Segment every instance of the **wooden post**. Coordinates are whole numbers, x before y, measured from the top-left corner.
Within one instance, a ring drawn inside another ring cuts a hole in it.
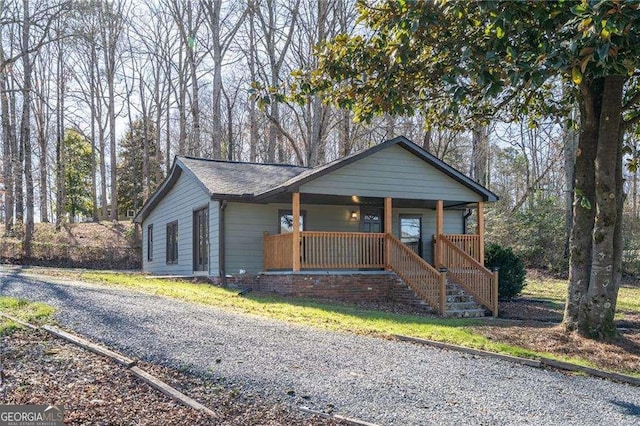
[[[441,240],[443,232],[443,200],[436,200],[436,232],[435,259],[435,266],[437,267],[442,266],[442,245]]]
[[[390,244],[386,241],[388,240],[388,236],[392,234],[392,198],[387,196],[384,200],[384,231],[385,235],[384,254],[384,259],[385,269],[390,270]]]
[[[493,315],[494,317],[498,317],[498,305],[499,273],[497,269],[494,269],[493,273],[492,286],[492,291],[493,311]]]
[[[441,317],[446,315],[446,295],[447,273],[447,269],[446,267],[439,268],[440,276],[439,309]]]
[[[479,257],[478,262],[484,266],[484,202],[478,202],[477,207],[477,224],[478,242],[479,246],[478,249]]]
[[[300,202],[300,192],[292,193],[292,207],[293,225],[292,234],[292,254],[293,258],[292,267],[293,271],[296,272],[300,271]]]
[[[269,235],[268,231],[264,231],[263,234],[263,266],[264,270],[267,270],[271,265],[268,264],[268,256],[266,248],[266,240]]]

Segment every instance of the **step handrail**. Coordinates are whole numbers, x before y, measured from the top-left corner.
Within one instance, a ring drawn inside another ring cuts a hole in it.
[[[388,245],[386,260],[387,267],[397,274],[412,290],[434,308],[443,316],[446,312],[446,274],[441,273],[412,250],[404,244],[398,238],[391,234],[386,234],[386,242]]]
[[[492,311],[493,316],[498,316],[498,271],[492,272],[479,262],[459,247],[444,235],[440,235],[436,240],[438,245],[437,249],[441,250],[439,258],[442,265],[448,269],[448,274],[452,278],[466,291],[473,295],[477,301]],[[445,260],[448,259],[455,261],[455,265]]]

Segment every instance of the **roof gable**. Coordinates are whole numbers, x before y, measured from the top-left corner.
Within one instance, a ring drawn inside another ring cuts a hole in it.
[[[350,155],[318,167],[311,168],[289,165],[254,163],[213,160],[176,156],[170,173],[158,189],[148,200],[133,220],[141,223],[175,184],[180,176],[185,173],[195,178],[204,191],[212,198],[233,199],[252,201],[265,201],[278,193],[299,191],[301,186],[327,175],[393,146],[401,147],[419,159],[455,181],[462,187],[478,195],[482,200],[492,202],[498,199],[496,195],[464,174],[437,158],[403,136],[400,136],[365,150]]]
[[[454,205],[482,201],[482,196],[463,184],[430,165],[412,153],[398,145],[391,145],[385,149],[374,153],[302,184],[298,189],[300,193],[311,194],[330,194],[349,197],[353,195],[360,197],[380,198],[391,197],[395,199],[414,200],[443,200],[449,205]]]
[[[388,148],[392,146],[400,146],[420,159],[459,183],[481,196],[484,201],[494,202],[498,200],[497,195],[476,182],[461,172],[426,151],[403,136],[399,136],[368,149],[358,152],[318,167],[307,170],[293,177],[280,185],[274,187],[263,193],[258,195],[258,199],[267,198],[281,192],[295,192],[299,190],[302,185],[338,170],[353,163],[361,160]]]

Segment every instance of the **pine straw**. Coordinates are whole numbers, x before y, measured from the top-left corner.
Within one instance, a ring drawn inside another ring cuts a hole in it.
[[[558,324],[527,322],[511,322],[505,321],[499,325],[474,327],[477,332],[493,340],[519,346],[536,351],[549,353],[564,357],[586,360],[598,368],[605,370],[626,373],[637,374],[640,370],[640,330],[636,329],[623,330],[620,336],[616,341],[607,343],[584,338],[575,333],[567,333],[562,326]]]
[[[221,417],[215,420],[200,412],[181,405],[139,380],[124,368],[107,359],[41,332],[17,330],[10,335],[0,336],[0,404],[52,404],[65,406],[65,424],[138,425],[168,425],[172,424],[207,425],[215,424],[226,425],[260,424],[265,425],[294,425],[339,424],[335,421],[302,414],[281,403],[267,402],[254,395],[246,395],[210,380],[187,373],[145,363],[140,364],[143,368],[214,410]]]

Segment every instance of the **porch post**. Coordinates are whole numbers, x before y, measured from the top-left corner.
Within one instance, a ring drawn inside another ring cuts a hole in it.
[[[436,267],[442,266],[442,245],[441,240],[443,232],[443,200],[436,200],[436,235],[435,254],[434,258]]]
[[[478,249],[479,256],[478,260],[484,267],[484,206],[484,202],[477,202],[477,227],[479,250]]]
[[[391,235],[392,231],[392,197],[385,197],[384,202],[384,226],[385,240],[387,235]],[[390,244],[385,242],[384,247],[384,259],[385,269],[389,270],[390,248]]]
[[[293,255],[292,270],[296,272],[300,271],[300,204],[300,192],[292,193],[292,217],[293,221],[292,238],[292,257]]]

